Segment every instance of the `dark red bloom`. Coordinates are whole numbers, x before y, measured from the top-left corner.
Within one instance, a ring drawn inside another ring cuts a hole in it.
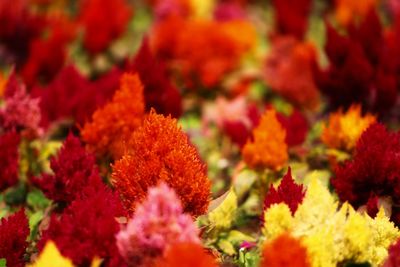
[[[383,265],[383,267],[399,267],[400,265],[400,239],[395,242],[396,243],[391,244],[388,250],[389,255],[388,256],[388,257]]]
[[[335,176],[331,181],[341,201],[347,201],[357,208],[362,205],[366,205],[372,208],[373,201],[373,197],[391,197],[393,202],[392,219],[397,218],[399,213],[396,208],[400,201],[400,134],[388,132],[382,124],[375,123],[368,128],[361,136],[356,146],[353,159],[346,161],[341,167],[339,164],[335,170]],[[400,221],[395,222],[400,224]]]
[[[32,178],[33,182],[41,189],[47,197],[55,201],[68,204],[70,203],[83,193],[83,189],[89,186],[95,188],[101,187],[102,182],[95,164],[95,156],[85,151],[78,138],[70,134],[65,141],[57,156],[51,159],[51,168],[54,174],[44,174],[39,178]]]
[[[295,213],[299,204],[301,204],[305,195],[305,191],[302,185],[297,185],[291,175],[291,170],[289,166],[287,174],[283,178],[280,184],[276,190],[272,185],[271,185],[269,190],[264,201],[264,210],[268,209],[272,204],[283,203],[287,204],[293,214]]]
[[[153,108],[160,114],[167,115],[171,114],[173,117],[178,118],[182,112],[182,102],[180,93],[175,85],[170,80],[167,75],[166,69],[163,62],[157,60],[150,50],[149,42],[147,38],[145,38],[137,54],[128,68],[128,69],[138,73],[144,86],[144,94],[147,111]]]
[[[308,132],[309,126],[307,121],[303,114],[297,109],[292,112],[290,116],[286,116],[281,113],[277,113],[277,117],[282,126],[286,129],[286,138],[285,140],[288,146],[290,147],[298,145],[301,145],[304,141]]]
[[[311,10],[312,1],[308,0],[273,0],[273,4],[275,9],[276,23],[276,27],[278,32],[282,34],[287,34],[292,35],[299,39],[303,38],[308,27],[308,20],[309,14]]]
[[[20,136],[14,131],[13,131],[2,134],[0,137],[0,191],[5,189],[18,183],[18,167],[19,157],[18,148],[20,141]]]
[[[43,232],[42,238],[37,245],[41,251],[48,240],[53,240],[62,254],[71,259],[76,266],[89,266],[95,256],[104,259],[105,266],[123,266],[122,261],[117,249],[115,236],[120,228],[119,224],[115,218],[126,215],[125,214],[118,196],[104,185],[98,188],[87,187],[85,197],[80,198],[72,202],[70,206],[66,208],[60,217],[53,215],[51,219],[49,228]]]
[[[21,210],[7,218],[2,218],[0,228],[0,258],[5,258],[7,266],[20,267],[26,266],[23,257],[28,244],[26,240],[30,232],[27,218],[26,218],[24,209]]]

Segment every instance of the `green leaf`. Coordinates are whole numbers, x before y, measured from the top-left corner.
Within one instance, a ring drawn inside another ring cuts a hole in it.
[[[30,239],[33,240],[37,234],[38,232],[38,228],[39,224],[43,218],[44,216],[44,212],[42,211],[37,211],[29,216],[29,225],[31,234],[30,235]]]
[[[219,205],[213,210],[209,213],[208,218],[211,225],[218,229],[225,229],[230,227],[235,216],[237,208],[237,197],[233,189],[231,188],[228,192],[225,197]]]
[[[230,242],[225,239],[220,239],[217,244],[218,248],[222,250],[226,254],[231,256],[236,254],[236,251],[234,247]]]
[[[255,242],[256,240],[255,238],[245,234],[241,232],[236,230],[231,230],[228,235],[227,240],[233,244],[238,245],[239,245],[245,241],[251,242]]]
[[[26,186],[22,183],[20,183],[20,184],[16,186],[11,188],[5,193],[4,197],[4,201],[9,205],[17,205],[23,203],[24,203],[26,195]]]
[[[42,191],[36,189],[28,193],[27,198],[27,204],[34,209],[43,209],[49,206],[51,202],[50,200],[46,198]]]
[[[6,264],[6,260],[7,259],[4,258],[0,259],[0,267],[6,267],[7,265]]]

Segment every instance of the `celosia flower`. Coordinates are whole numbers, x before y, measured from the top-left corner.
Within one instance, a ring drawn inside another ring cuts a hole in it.
[[[245,162],[252,168],[269,168],[275,170],[280,170],[288,160],[288,156],[287,145],[285,141],[286,135],[285,129],[282,126],[277,119],[275,110],[271,109],[268,109],[261,118],[259,125],[253,130],[253,140],[248,140],[242,150],[242,155]]]
[[[15,131],[11,131],[0,135],[0,159],[1,157],[0,164],[0,191],[4,191],[3,190],[18,183],[19,165],[18,166],[19,160],[19,149],[20,137]]]
[[[158,62],[150,50],[148,38],[145,38],[137,54],[128,68],[138,73],[143,84],[144,88],[144,95],[146,107],[146,110],[153,108],[159,113],[166,115],[170,114],[174,117],[178,118],[182,112],[182,102],[180,94],[177,87],[169,80],[164,64],[162,62]]]
[[[335,170],[335,177],[331,180],[337,194],[342,201],[347,201],[356,207],[367,204],[370,198],[390,196],[393,203],[392,218],[396,224],[400,224],[400,215],[399,211],[396,207],[400,201],[399,197],[400,189],[399,183],[400,171],[399,155],[400,151],[400,138],[399,133],[389,133],[383,125],[375,123],[368,128],[361,136],[356,146],[353,159],[345,162],[342,166],[338,166]]]
[[[194,243],[181,243],[170,246],[165,252],[163,257],[158,259],[155,264],[156,267],[174,267],[178,266],[185,267],[189,267],[193,266],[200,267],[217,267],[214,257],[206,253],[204,249],[200,244]]]
[[[21,267],[25,266],[24,261],[24,257],[25,251],[28,245],[27,239],[30,232],[28,224],[28,219],[26,218],[24,209],[21,210],[7,218],[2,218],[0,226],[0,259],[5,257],[7,266]]]
[[[255,44],[256,36],[253,26],[248,22],[240,20],[234,20],[223,22],[200,20],[185,20],[180,17],[170,17],[156,25],[152,42],[157,56],[167,61],[174,66],[179,63],[177,67],[189,87],[192,88],[200,85],[210,88],[217,85],[222,80],[223,76],[238,67],[243,56],[247,52],[251,51]],[[239,38],[237,32],[241,33]]]
[[[350,151],[355,147],[356,143],[363,132],[372,124],[376,121],[376,117],[368,113],[362,116],[361,111],[361,105],[352,105],[345,113],[340,109],[336,112],[330,114],[328,123],[324,124],[324,126],[321,138],[324,144],[331,148],[342,149]]]
[[[108,47],[113,40],[117,38],[122,34],[123,34],[132,15],[133,11],[129,5],[127,4],[125,0],[115,0],[111,1],[107,0],[85,0],[80,2],[79,19],[84,28],[84,35],[83,44],[90,54],[95,54],[100,53]]]
[[[293,237],[286,233],[284,233],[272,241],[266,243],[263,248],[262,252],[262,256],[261,267],[281,267],[285,266],[290,267],[310,267],[311,265],[308,258],[307,251],[306,247],[301,243],[301,241]]]
[[[126,148],[126,144],[133,132],[141,123],[144,111],[143,86],[137,74],[125,74],[121,79],[120,89],[114,95],[112,101],[108,103],[103,107],[99,109],[93,114],[91,122],[85,124],[81,132],[82,138],[88,145],[89,149],[93,151],[99,156],[110,155],[115,159],[119,158],[123,155]]]
[[[301,204],[305,194],[305,190],[303,189],[303,185],[296,184],[291,175],[291,171],[290,166],[286,175],[282,179],[280,184],[276,190],[272,185],[271,185],[264,201],[264,209],[268,209],[272,204],[281,203],[286,203],[289,207],[293,215],[295,213],[299,204]]]
[[[90,82],[84,77],[71,65],[62,69],[54,80],[47,87],[34,87],[31,92],[32,95],[40,98],[40,106],[42,114],[42,118],[41,125],[47,127],[52,123],[61,120],[70,119],[74,120],[81,125],[88,119],[96,109],[110,99],[119,85],[121,71],[117,69],[112,70],[95,81]]]
[[[174,191],[168,187],[164,182],[159,185],[149,189],[147,197],[144,202],[138,205],[133,216],[128,222],[127,227],[119,232],[117,236],[117,244],[121,254],[130,266],[148,266],[154,263],[155,258],[162,256],[165,250],[170,246],[176,243],[186,242],[193,243],[201,243],[198,236],[199,232],[194,223],[190,215],[184,213],[180,201]]]
[[[129,210],[134,211],[136,204],[145,198],[148,188],[157,184],[161,181],[166,182],[169,186],[175,190],[181,201],[185,212],[188,212],[195,216],[206,213],[208,207],[210,191],[210,182],[206,175],[206,167],[202,162],[195,147],[190,143],[188,138],[178,125],[176,120],[170,117],[166,117],[157,114],[153,110],[144,120],[143,125],[133,133],[127,154],[113,165],[112,183],[120,194],[122,199]]]
[[[27,266],[30,267],[45,267],[49,266],[66,267],[74,267],[71,260],[62,256],[53,241],[49,240],[46,244],[44,248],[40,254],[38,258],[34,263],[34,264]]]
[[[389,255],[384,264],[383,267],[399,267],[400,265],[400,240],[397,240],[396,242],[392,244],[389,248]]]
[[[313,66],[316,61],[316,52],[313,44],[300,42],[292,37],[278,37],[273,40],[273,45],[272,50],[267,57],[264,74],[267,84],[276,92],[298,107],[314,110],[318,108],[320,100],[320,95],[313,78]]]
[[[0,126],[7,130],[14,129],[18,130],[21,129],[25,129],[33,131],[38,135],[41,131],[39,126],[41,115],[39,107],[39,99],[31,97],[26,91],[25,86],[19,84],[16,77],[13,72],[10,76],[6,86],[4,104],[4,106],[0,108]]]
[[[370,10],[375,9],[379,1],[380,0],[366,0],[362,1],[342,0],[336,0],[335,3],[336,7],[335,8],[335,16],[337,21],[341,24],[345,26],[352,22],[355,18],[360,19],[364,18]]]
[[[286,131],[286,136],[285,141],[289,147],[300,145],[304,142],[309,129],[309,125],[307,120],[302,113],[298,109],[294,109],[291,114],[287,116],[281,113],[277,113],[277,118]]]
[[[70,258],[76,266],[89,266],[93,259],[97,257],[103,259],[105,266],[124,266],[122,259],[119,255],[115,237],[120,227],[115,218],[126,215],[120,201],[117,195],[113,193],[110,189],[104,185],[96,188],[86,187],[85,197],[79,198],[71,203],[63,212],[59,218],[54,214],[51,218],[49,228],[43,232],[42,237],[38,245],[41,251],[49,240],[54,241],[63,256]]]
[[[52,158],[50,164],[53,174],[44,174],[38,178],[32,178],[33,182],[40,188],[48,198],[63,204],[69,204],[79,196],[85,187],[100,187],[102,182],[95,164],[95,159],[93,155],[85,151],[78,138],[70,134],[69,134],[57,156]]]
[[[276,25],[277,31],[281,34],[285,34],[294,36],[299,39],[303,38],[307,29],[308,23],[308,17],[311,10],[312,5],[312,1],[308,0],[285,1],[277,0],[272,0],[275,9]]]

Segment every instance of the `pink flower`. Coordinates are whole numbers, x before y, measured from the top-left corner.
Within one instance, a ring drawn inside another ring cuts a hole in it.
[[[149,265],[156,257],[161,256],[166,248],[172,244],[183,242],[199,243],[198,230],[194,224],[190,215],[184,214],[181,204],[175,192],[164,183],[162,183],[156,187],[150,188],[148,192],[147,199],[137,207],[133,217],[128,222],[127,227],[119,232],[117,236],[117,245],[121,254],[130,265],[135,266],[142,266]]]

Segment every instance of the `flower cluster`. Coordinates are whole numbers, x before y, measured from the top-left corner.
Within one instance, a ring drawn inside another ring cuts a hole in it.
[[[20,141],[20,137],[15,131],[11,131],[0,135],[0,156],[1,160],[0,167],[0,189],[1,191],[5,189],[18,183],[19,159],[19,153],[18,149]]]

